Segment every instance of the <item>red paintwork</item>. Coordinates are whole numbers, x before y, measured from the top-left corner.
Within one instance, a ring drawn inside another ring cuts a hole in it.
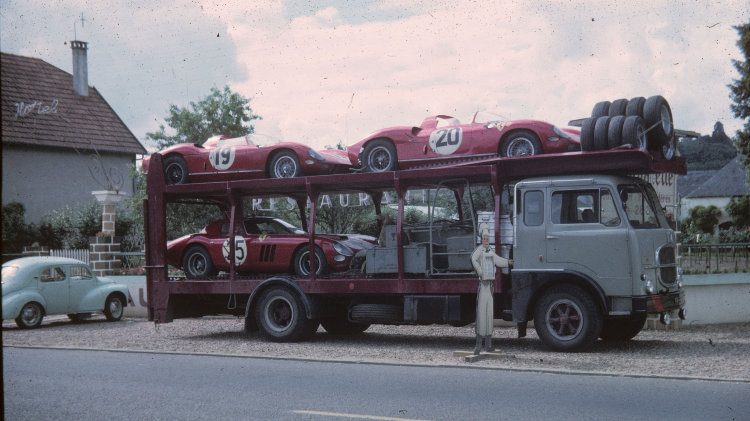
[[[559,153],[580,150],[580,129],[567,127],[561,130],[570,138],[561,137],[553,131],[554,126],[547,122],[535,120],[524,120],[477,122],[477,112],[469,124],[458,124],[458,120],[450,116],[442,115],[427,117],[419,127],[401,126],[382,129],[347,148],[349,160],[353,166],[360,166],[360,156],[367,143],[376,139],[390,139],[396,147],[399,169],[406,169],[453,159],[457,156],[497,155],[504,140],[511,134],[520,130],[532,131],[539,138],[543,153]],[[463,138],[458,148],[450,154],[438,154],[429,145],[430,136],[435,130],[461,128]],[[441,127],[436,127],[442,119]]]
[[[188,182],[223,181],[234,179],[251,179],[268,177],[268,167],[274,154],[285,149],[295,153],[300,164],[303,175],[316,175],[347,171],[351,165],[344,151],[322,149],[315,151],[322,157],[323,161],[314,159],[309,155],[310,147],[296,142],[282,142],[267,146],[257,146],[244,137],[234,138],[229,138],[225,136],[216,136],[207,140],[203,145],[188,143],[177,144],[164,149],[159,152],[165,159],[174,155],[178,155],[185,159],[188,169]],[[209,157],[212,150],[231,143],[235,151],[234,161],[228,169],[218,169],[213,166]],[[143,173],[148,173],[150,157],[143,159]]]
[[[259,233],[247,233],[241,223],[237,225],[238,235],[244,237],[247,248],[247,256],[242,264],[235,269],[239,272],[250,273],[294,273],[292,265],[295,254],[302,246],[309,245],[309,235],[305,233],[271,233],[263,235]],[[222,246],[228,237],[227,233],[229,224],[228,220],[218,220],[210,223],[199,233],[187,235],[168,242],[166,258],[170,265],[181,268],[185,251],[191,246],[197,244],[204,246],[208,251],[215,268],[224,271],[229,271],[229,261],[223,257]],[[322,249],[330,272],[348,271],[353,256],[348,256],[342,261],[338,262],[333,259],[338,254],[333,247],[334,242],[342,243],[351,249],[355,253],[366,247],[376,243],[376,238],[358,235],[315,234],[315,244]],[[258,219],[270,219],[272,218],[248,218],[248,221]]]

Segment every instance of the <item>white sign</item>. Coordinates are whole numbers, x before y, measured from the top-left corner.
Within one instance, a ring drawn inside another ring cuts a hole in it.
[[[238,235],[235,238],[235,266],[239,266],[246,260],[247,254],[247,245],[244,238]],[[226,239],[223,244],[222,249],[222,253],[225,260],[229,263],[230,244],[228,239]]]
[[[234,145],[229,147],[218,147],[210,151],[209,156],[209,160],[211,164],[215,169],[220,170],[225,170],[229,169],[232,165],[235,159],[235,149]]]
[[[460,147],[462,140],[462,129],[459,127],[455,128],[441,129],[431,133],[429,139],[429,147],[435,152],[442,155],[448,155],[453,153]]]

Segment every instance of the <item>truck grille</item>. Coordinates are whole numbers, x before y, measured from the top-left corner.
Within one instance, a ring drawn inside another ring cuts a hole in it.
[[[677,280],[677,275],[675,248],[670,245],[665,245],[660,248],[657,253],[657,264],[659,267],[659,276],[662,283],[666,285],[672,284]]]

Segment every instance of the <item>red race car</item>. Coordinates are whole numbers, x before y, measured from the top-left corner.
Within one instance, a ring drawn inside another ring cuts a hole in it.
[[[164,158],[164,171],[167,184],[179,184],[188,182],[217,181],[240,178],[289,178],[304,175],[326,174],[348,170],[351,165],[345,152],[336,149],[316,151],[303,144],[292,142],[283,142],[261,147],[253,143],[250,136],[232,138],[222,135],[209,138],[204,144],[183,143],[166,148],[159,152]],[[148,172],[149,158],[143,160],[144,173]]]
[[[499,116],[484,112],[476,112],[470,124],[461,124],[458,119],[445,115],[432,116],[425,119],[419,127],[393,127],[378,131],[347,149],[349,158],[353,166],[359,167],[366,172],[378,172],[409,168],[452,160],[459,156],[491,157],[499,155],[508,157],[574,151],[580,150],[580,130],[573,128],[561,129],[549,123],[535,120],[525,120],[505,121]]]
[[[310,275],[309,244],[308,234],[284,221],[269,217],[252,217],[244,219],[243,234],[235,236],[235,263],[237,272],[254,273],[295,273],[299,276],[306,276]],[[169,242],[167,246],[167,260],[169,264],[183,269],[188,279],[213,277],[220,271],[229,271],[229,220],[218,220],[210,223],[199,233],[187,235]],[[349,270],[352,259],[358,251],[372,247],[378,242],[374,237],[358,235],[316,234],[316,274]]]

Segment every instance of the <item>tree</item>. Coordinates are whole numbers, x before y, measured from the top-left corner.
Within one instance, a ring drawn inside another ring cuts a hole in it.
[[[732,61],[740,76],[741,77],[729,85],[732,102],[731,108],[735,116],[745,120],[744,128],[737,132],[737,137],[736,141],[738,149],[743,156],[745,169],[750,179],[750,21],[749,23],[734,27],[738,31],[739,37],[737,44],[744,56],[744,61],[736,60]]]
[[[697,206],[691,209],[690,210],[690,217],[692,225],[698,230],[703,233],[712,234],[719,221],[721,214],[721,210],[715,206],[712,205],[707,207],[701,206]]]
[[[738,198],[733,197],[725,208],[727,212],[732,219],[735,228],[740,229],[750,227],[750,196],[746,195]]]
[[[233,137],[243,136],[254,132],[254,127],[249,123],[262,117],[253,114],[249,104],[250,100],[237,93],[231,91],[227,85],[223,90],[212,88],[210,94],[205,98],[197,103],[191,101],[190,108],[171,105],[169,109],[169,116],[165,118],[165,121],[175,134],[168,134],[165,125],[161,124],[158,131],[147,133],[146,138],[155,141],[160,149],[179,143],[202,143],[210,137],[216,135],[223,134]]]

